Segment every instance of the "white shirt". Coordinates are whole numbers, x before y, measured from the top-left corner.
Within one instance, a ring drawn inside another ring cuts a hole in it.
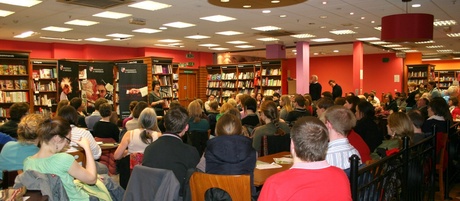
[[[80,128],[76,127],[75,125],[71,125],[71,138],[72,142],[70,144],[70,148],[66,151],[67,153],[74,152],[78,151],[75,147],[79,146],[73,141],[79,141],[82,137],[86,138],[89,142],[89,146],[93,155],[94,159],[94,160],[98,160],[100,157],[102,152],[100,147],[95,140],[91,133],[87,130]]]

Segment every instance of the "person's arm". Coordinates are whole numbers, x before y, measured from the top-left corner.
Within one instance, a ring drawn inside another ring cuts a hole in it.
[[[94,138],[89,131],[85,130],[86,131],[82,134],[82,138],[83,137],[87,139],[88,139],[90,148],[93,156],[94,158],[94,160],[98,160],[100,157],[102,152],[100,147],[97,143]]]
[[[97,180],[97,174],[95,161],[91,152],[87,138],[83,138],[79,141],[75,141],[78,145],[84,149],[86,158],[86,166],[85,168],[83,167],[75,161],[72,164],[68,172],[71,176],[83,182],[92,185],[90,184],[95,184]]]
[[[127,148],[130,142],[130,138],[132,133],[132,131],[128,131],[123,137],[121,142],[114,153],[114,158],[115,160],[119,160],[126,156],[128,152],[127,153]]]

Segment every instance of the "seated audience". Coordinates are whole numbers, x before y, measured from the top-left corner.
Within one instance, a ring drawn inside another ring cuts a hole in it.
[[[220,111],[220,113],[216,115],[216,121],[218,121],[221,116],[231,109],[234,108],[231,104],[227,103],[224,103],[221,107],[219,113]]]
[[[138,120],[139,117],[141,112],[146,108],[148,107],[148,103],[144,101],[139,101],[133,109],[133,117],[132,119],[127,121],[125,125],[126,130],[133,130],[137,128],[140,128]]]
[[[57,113],[60,109],[61,108],[64,106],[66,106],[70,105],[70,101],[66,99],[59,101],[57,105],[56,112]]]
[[[424,121],[423,117],[418,110],[412,110],[407,113],[407,114],[410,119],[412,122],[414,129],[414,135],[412,141],[415,145],[416,144],[421,141],[427,136],[431,135],[431,133],[423,133],[422,131],[422,127],[425,120]]]
[[[119,142],[119,137],[120,131],[117,125],[111,122],[110,123],[110,119],[112,111],[112,107],[109,103],[105,103],[100,105],[99,110],[101,117],[103,118],[94,124],[93,132],[93,136],[96,137],[101,138],[112,139],[116,142]]]
[[[85,111],[85,106],[83,105],[83,101],[81,98],[75,97],[70,100],[70,106],[74,107],[76,110],[78,114],[78,119],[75,125],[79,127],[87,128],[85,121],[85,119],[86,115],[84,109]]]
[[[211,132],[210,134],[214,136],[215,136],[215,127],[217,122],[216,118],[219,113],[217,110],[218,110],[218,103],[216,102],[212,102],[210,105],[210,111],[208,113],[208,118]]]
[[[457,97],[450,97],[448,103],[450,107],[449,108],[453,120],[460,119],[460,111],[459,102]]]
[[[343,105],[347,102],[346,101],[345,97],[337,97],[336,99],[335,97],[334,104],[335,105]]]
[[[273,92],[273,101],[277,106],[278,108],[280,105],[280,99],[281,95],[279,93],[275,92],[274,94]]]
[[[94,107],[94,111],[89,116],[85,117],[85,122],[89,131],[92,132],[93,130],[94,124],[99,121],[102,117],[100,114],[99,109],[100,105],[109,102],[104,98],[98,98],[95,102]]]
[[[316,103],[317,106],[316,113],[318,117],[319,119],[327,109],[328,108],[334,105],[334,101],[331,98],[327,97],[321,97]]]
[[[125,128],[126,128],[126,123],[130,120],[134,118],[133,115],[133,111],[138,102],[139,101],[131,101],[129,105],[129,108],[130,114],[127,118],[123,119],[122,123],[122,127]]]
[[[293,166],[288,170],[276,174],[268,178],[263,186],[259,197],[259,201],[284,200],[351,200],[351,193],[349,181],[344,171],[336,167],[332,166],[325,160],[329,138],[326,126],[318,119],[314,117],[304,117],[297,120],[291,131],[291,153],[294,160]],[[331,192],[331,185],[334,185],[333,192]]]
[[[345,104],[342,106],[345,106],[347,109],[351,110],[354,115],[356,111],[356,105],[360,102],[360,98],[357,96],[346,96],[345,99]]]
[[[367,102],[360,102],[356,107],[356,111],[355,115],[357,120],[356,125],[353,130],[362,137],[368,146],[370,150],[375,150],[382,142],[383,138],[383,134],[382,134],[374,120],[375,116],[375,112],[374,108],[371,103]]]
[[[409,90],[408,96],[406,100],[406,107],[411,107],[409,108],[415,107],[416,103],[415,96],[418,92],[416,89],[417,85],[415,82],[409,82],[408,85],[408,92]]]
[[[416,109],[420,111],[421,115],[423,116],[425,120],[428,119],[428,105],[430,101],[426,98],[423,98],[421,97],[417,100],[416,107],[417,105]]]
[[[259,93],[257,93],[255,98],[254,98],[256,101],[257,105],[257,109],[260,108],[260,107],[262,103],[264,98],[263,94]]]
[[[367,99],[368,102],[370,103],[375,107],[379,107],[380,105],[380,103],[375,100],[374,95],[375,94],[369,94],[368,98]]]
[[[384,106],[384,110],[387,111],[392,112],[396,112],[398,111],[398,107],[396,101],[395,101],[390,93],[386,93],[384,97],[386,101]]]
[[[188,169],[196,167],[200,159],[198,152],[193,146],[183,143],[181,138],[188,129],[188,125],[189,117],[186,109],[181,106],[176,106],[178,107],[170,108],[163,118],[166,131],[163,133],[164,134],[145,148],[142,165],[149,167],[172,170],[181,185],[180,196],[183,196],[184,183],[186,182],[186,176]]]
[[[281,109],[280,112],[280,119],[286,120],[288,113],[293,110],[290,99],[291,98],[287,95],[282,95],[279,102],[280,104]]]
[[[280,122],[279,115],[276,105],[273,101],[265,101],[261,106],[260,111],[260,117],[264,124],[264,125],[255,128],[253,132],[253,137],[252,146],[260,155],[262,143],[262,137],[268,135],[282,135],[289,134],[290,130],[289,126],[284,122]]]
[[[212,108],[210,108],[210,104],[213,102],[217,102],[215,98],[215,95],[211,94],[212,95],[209,95],[208,99],[204,104],[205,110],[208,114],[210,112],[208,111]]]
[[[326,158],[326,161],[331,165],[338,167],[342,169],[346,169],[350,168],[350,163],[349,158],[354,154],[358,155],[361,159],[361,157],[359,153],[349,142],[347,137],[349,133],[356,124],[356,119],[354,114],[350,110],[343,106],[336,105],[331,107],[327,109],[321,119],[325,124],[329,134],[329,140]]]
[[[201,156],[203,154],[204,150],[206,147],[206,143],[209,138],[208,134],[210,133],[210,127],[209,122],[205,119],[201,118],[202,113],[202,109],[198,101],[193,101],[189,104],[188,109],[189,119],[188,123],[187,140],[188,144],[190,144],[196,148]]]
[[[436,125],[436,128],[437,132],[442,132],[447,133],[448,131],[447,125],[452,125],[453,119],[452,121],[452,116],[449,111],[449,108],[445,100],[441,97],[434,97],[429,103],[427,110],[428,114],[428,118],[425,122],[422,127],[422,131],[425,133],[429,133],[433,131],[432,130],[433,125]]]
[[[240,111],[240,113],[241,119],[245,117],[246,115],[244,110],[245,106],[244,104],[247,99],[252,98],[250,95],[246,94],[239,94],[241,95],[237,96],[239,100],[240,103],[238,108]]]
[[[371,153],[371,159],[376,160],[386,157],[388,153],[395,149],[399,150],[402,146],[402,139],[405,135],[412,139],[414,132],[413,125],[410,119],[405,113],[401,112],[396,112],[391,114],[388,118],[388,134],[391,138],[387,140],[383,140],[381,144],[375,149],[373,153]]]
[[[295,98],[294,106],[294,110],[288,113],[287,117],[286,118],[286,123],[290,124],[291,125],[300,117],[307,116],[311,116],[311,113],[307,110],[305,108],[305,102],[306,102],[305,98],[301,95],[296,95]]]
[[[8,135],[16,139],[18,138],[17,130],[18,128],[18,124],[23,116],[25,116],[29,111],[29,104],[25,103],[15,103],[10,106],[9,110],[10,116],[10,120],[6,121],[3,125],[0,126],[0,132]]]
[[[17,133],[18,135],[18,141],[11,141],[5,144],[0,154],[0,171],[6,170],[10,171],[15,170],[23,170],[23,163],[24,159],[37,153],[39,149],[37,146],[39,142],[39,137],[37,131],[45,119],[42,115],[38,114],[28,114],[22,118],[18,125]],[[0,174],[0,179],[2,179],[2,174]]]
[[[245,117],[241,119],[242,123],[242,125],[255,127],[260,124],[259,120],[259,116],[256,114],[258,106],[256,100],[252,98],[249,98],[245,100],[243,112],[244,111],[246,115]]]

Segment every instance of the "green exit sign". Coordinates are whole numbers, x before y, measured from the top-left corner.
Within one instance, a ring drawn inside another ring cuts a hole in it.
[[[188,74],[192,74],[194,72],[189,70],[184,70],[183,73]]]
[[[187,66],[191,67],[194,66],[194,62],[189,62],[188,61]]]

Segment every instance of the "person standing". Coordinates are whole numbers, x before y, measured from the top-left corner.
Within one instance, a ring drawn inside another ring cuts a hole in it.
[[[312,75],[310,79],[309,91],[313,101],[316,101],[321,98],[322,87],[320,83],[318,81],[318,76],[316,75]]]
[[[338,97],[342,97],[342,90],[341,86],[338,85],[334,80],[330,80],[329,83],[329,84],[332,88],[333,101],[334,100]]]
[[[164,114],[163,104],[164,102],[163,97],[160,92],[160,82],[158,81],[153,81],[152,83],[152,87],[153,91],[150,92],[148,96],[148,100],[150,101],[150,105],[155,111],[157,116],[163,116]]]

